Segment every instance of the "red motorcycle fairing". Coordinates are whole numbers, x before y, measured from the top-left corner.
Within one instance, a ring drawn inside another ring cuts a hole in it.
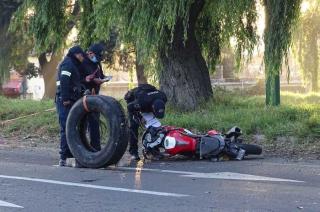
[[[262,151],[261,147],[251,144],[243,144],[236,142],[238,141],[237,137],[241,135],[241,131],[237,130],[236,127],[232,128],[227,135],[223,134],[216,130],[211,130],[206,133],[208,134],[195,134],[186,129],[182,128],[178,128],[173,126],[161,126],[162,129],[158,129],[158,137],[155,139],[162,139],[158,146],[156,146],[158,151],[163,153],[163,156],[172,156],[180,154],[180,155],[193,156],[199,157],[201,159],[210,159],[214,158],[219,159],[221,155],[225,155],[230,158],[238,160],[242,160],[245,154],[252,154],[259,155]],[[142,138],[143,144],[150,142],[150,132],[146,131]],[[233,140],[229,139],[233,137]],[[232,133],[234,135],[229,135]],[[149,140],[147,135],[149,135]]]
[[[197,145],[199,141],[196,137],[190,137],[192,136],[185,134],[188,133],[184,128],[177,128],[170,126],[166,126],[163,128],[165,128],[167,132],[166,136],[164,140],[164,147],[167,153],[171,155],[174,155],[184,153],[190,153],[194,154],[196,151]]]

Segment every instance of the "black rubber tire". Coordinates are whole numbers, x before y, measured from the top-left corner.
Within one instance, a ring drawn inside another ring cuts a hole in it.
[[[67,120],[66,129],[67,141],[71,152],[78,162],[85,167],[92,168],[100,168],[115,164],[121,159],[128,145],[128,135],[125,115],[121,106],[113,97],[102,97],[97,95],[95,96],[86,96],[86,103],[89,111],[98,112],[108,120],[109,129],[110,129],[109,139],[104,148],[97,152],[88,147],[88,143],[81,132],[85,127],[80,128],[86,115],[88,114],[85,110],[83,104],[83,97],[75,103],[71,109]]]
[[[118,101],[111,97],[107,96],[99,95],[98,97],[100,98],[107,103],[108,102],[113,102],[113,104],[118,105],[117,109],[118,111],[117,113],[122,115],[121,119],[124,120],[126,128],[125,127],[127,138],[130,138],[128,137],[129,134],[127,122],[127,117],[126,119],[125,113],[122,106]],[[116,148],[115,153],[108,163],[112,164],[116,164],[122,157],[126,151],[127,149],[128,143],[128,139],[127,140],[127,142],[123,142],[119,143]]]
[[[245,154],[248,155],[260,155],[262,152],[262,148],[260,146],[252,144],[235,144],[239,147],[245,150],[246,151]]]

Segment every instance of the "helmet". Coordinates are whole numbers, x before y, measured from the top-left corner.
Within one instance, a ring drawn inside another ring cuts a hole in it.
[[[165,113],[165,102],[161,99],[157,99],[153,101],[152,106],[152,111],[154,114],[156,118],[160,118],[160,119],[164,117]]]

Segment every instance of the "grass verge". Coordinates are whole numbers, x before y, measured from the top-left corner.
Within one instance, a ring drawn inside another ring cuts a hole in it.
[[[257,142],[270,152],[275,152],[279,151],[279,154],[297,154],[301,152],[316,154],[320,153],[320,94],[315,93],[305,94],[306,95],[284,92],[281,96],[281,106],[275,107],[265,107],[264,96],[249,96],[233,92],[216,89],[214,92],[214,98],[205,103],[195,111],[189,112],[180,112],[168,107],[165,119],[162,120],[163,124],[184,127],[197,132],[205,132],[212,128],[224,131],[235,125],[241,127],[247,139],[251,142]],[[0,122],[11,119],[39,112],[43,113],[16,120],[4,124],[0,129],[0,133],[6,136],[17,136],[22,137],[35,135],[40,137],[57,140],[59,134],[59,130],[56,112],[41,112],[54,107],[53,100],[34,101],[30,100],[13,100],[0,97]],[[287,148],[288,152],[284,153]]]

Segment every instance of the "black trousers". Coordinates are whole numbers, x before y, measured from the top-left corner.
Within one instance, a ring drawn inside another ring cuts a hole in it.
[[[130,112],[128,113],[129,123],[129,151],[131,154],[135,154],[138,153],[138,135],[139,123],[134,119],[134,115]]]
[[[70,151],[67,143],[66,134],[66,124],[67,118],[71,108],[71,106],[64,106],[62,101],[61,97],[56,97],[56,106],[59,120],[60,130],[60,159],[65,160],[67,159],[65,158],[69,158],[73,157]]]
[[[100,133],[99,124],[100,114],[98,113],[90,113],[87,119],[89,125],[88,127],[90,135],[90,144],[95,150],[99,151],[101,150],[100,137]]]

